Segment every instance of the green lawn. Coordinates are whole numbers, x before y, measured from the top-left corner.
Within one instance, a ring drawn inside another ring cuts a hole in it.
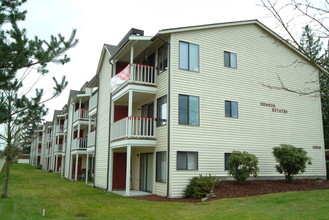
[[[194,204],[182,203],[154,202],[135,200],[105,193],[99,190],[87,186],[82,182],[72,182],[59,177],[59,174],[49,173],[42,170],[38,170],[28,165],[14,165],[11,172],[9,199],[0,199],[0,219],[5,220],[16,219],[21,220],[26,219],[30,220],[45,219],[157,219],[254,219],[329,219],[329,190],[325,190],[304,192],[295,192],[275,194],[234,199],[226,199],[205,203]],[[0,181],[0,186],[3,186],[3,174],[1,174]],[[42,218],[42,210],[46,209],[46,216]]]

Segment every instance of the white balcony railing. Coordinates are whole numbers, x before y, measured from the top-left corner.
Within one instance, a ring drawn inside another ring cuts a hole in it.
[[[66,145],[64,144],[62,144],[62,152],[65,152]]]
[[[63,148],[63,144],[56,144],[55,147],[55,152],[62,152]]]
[[[46,155],[50,154],[49,153],[49,149],[47,147],[46,151]]]
[[[87,147],[87,138],[75,138],[77,139],[73,139],[72,144],[72,148],[73,150],[78,149],[86,149]]]
[[[91,97],[89,100],[89,111],[90,111],[96,108],[97,106],[97,102],[98,92],[96,93],[92,96]]]
[[[114,140],[124,138],[150,138],[154,139],[155,137],[156,118],[132,117],[126,117],[116,122],[111,125],[111,139]]]
[[[115,91],[119,86],[127,81],[139,84],[150,85],[156,85],[156,78],[157,76],[155,67],[151,66],[144,65],[138,64],[129,64],[119,73],[113,77],[112,76],[111,83],[111,92]]]
[[[92,131],[94,132],[90,132],[88,135],[87,142],[87,147],[90,147],[95,146],[95,137],[96,131]]]
[[[67,129],[68,121],[66,118],[64,122],[64,127],[63,128],[64,130]]]
[[[65,125],[60,125],[60,124],[56,126],[56,133],[63,132],[64,126]]]
[[[38,154],[41,154],[41,149],[38,149]]]
[[[73,122],[75,122],[77,120],[82,120],[80,119],[87,120],[88,118],[88,112],[84,109],[79,109],[75,111],[73,117]]]

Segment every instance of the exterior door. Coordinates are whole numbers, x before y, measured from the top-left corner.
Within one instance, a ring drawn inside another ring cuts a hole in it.
[[[140,190],[143,191],[152,192],[153,188],[153,153],[141,153],[140,156]]]
[[[114,111],[114,122],[118,121],[128,116],[128,106],[115,106]]]
[[[125,189],[126,185],[126,162],[127,156],[126,158],[126,153],[114,153],[113,156],[113,169],[112,188],[115,189]]]

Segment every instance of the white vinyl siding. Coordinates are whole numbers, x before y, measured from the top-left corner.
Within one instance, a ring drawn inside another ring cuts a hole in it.
[[[109,125],[110,127],[109,120],[110,98],[110,83],[111,67],[108,61],[110,57],[106,51],[104,57],[103,57],[101,66],[99,74],[98,103],[102,103],[97,108],[98,112],[97,113],[97,125],[95,157],[95,183],[96,187],[105,189],[107,187],[108,165],[108,155]]]
[[[280,86],[277,75],[278,73],[287,88],[300,89],[314,85],[304,83],[317,79],[317,72],[313,67],[307,64],[303,58],[277,40],[268,35],[256,25],[240,25],[240,26],[217,28],[196,31],[175,33],[171,35],[171,104],[171,119],[170,180],[170,197],[181,197],[190,177],[209,174],[226,177],[228,172],[224,170],[224,153],[240,150],[255,154],[259,159],[260,176],[281,176],[275,170],[275,161],[271,153],[272,148],[282,143],[292,144],[298,147],[303,147],[313,159],[313,164],[306,169],[304,176],[326,176],[325,170],[320,99],[316,99],[282,91],[265,88],[260,83]],[[178,94],[186,94],[200,97],[200,126],[184,126],[178,124]],[[200,61],[200,73],[193,73],[179,69],[179,45],[181,41],[194,43],[199,45]],[[198,151],[198,171],[176,171],[176,151]],[[239,104],[239,119],[235,120],[225,117],[224,100],[237,100]],[[239,69],[224,67],[224,50],[233,51],[239,55]],[[288,114],[272,112],[272,108],[261,106],[261,102],[273,103],[279,108],[288,110]],[[290,65],[297,61],[302,61],[304,65]],[[321,150],[312,148],[312,146],[322,146]]]
[[[73,130],[72,124],[73,116],[74,109],[72,103],[71,105],[72,100],[71,98],[69,99],[68,112],[67,133],[66,141],[65,158],[64,167],[65,165],[64,176],[66,178],[70,178],[70,173],[72,169],[72,166],[69,164],[72,164],[71,155],[71,149]],[[53,135],[55,132],[55,127],[53,127]],[[55,139],[54,136],[53,139]]]

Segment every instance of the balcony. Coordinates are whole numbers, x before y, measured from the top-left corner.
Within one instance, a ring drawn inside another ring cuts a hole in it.
[[[137,145],[152,146],[156,144],[155,139],[156,139],[155,134],[156,120],[155,118],[133,117],[126,117],[116,122],[111,125],[111,141],[114,142],[119,141],[117,142],[123,141],[122,143],[112,144],[112,146],[118,146],[127,145],[127,144],[136,146]]]
[[[66,130],[67,129],[68,121],[69,120],[65,119],[63,129]]]
[[[63,133],[64,129],[64,125],[60,125],[60,124],[56,126],[56,133]]]
[[[95,109],[97,108],[97,104],[98,92],[96,93],[92,96],[91,97],[89,100],[89,112],[90,112]]]
[[[55,152],[62,152],[63,150],[63,144],[56,144],[55,147]]]
[[[111,92],[114,93],[118,91],[126,85],[126,84],[131,83],[138,85],[147,86],[152,86],[156,87],[156,76],[157,78],[156,68],[152,66],[143,65],[139,64],[129,64],[119,73],[113,77],[112,76],[111,83]]]
[[[73,139],[72,144],[72,150],[86,149],[87,147],[87,138],[75,138],[77,139]]]
[[[88,118],[88,114],[87,110],[83,109],[79,109],[75,111],[73,117],[73,122],[74,122],[78,120],[87,120]]]
[[[38,149],[38,154],[41,154],[41,149]]]
[[[90,132],[88,135],[87,142],[87,147],[91,147],[95,146],[95,137],[96,131],[92,131],[94,132]]]

